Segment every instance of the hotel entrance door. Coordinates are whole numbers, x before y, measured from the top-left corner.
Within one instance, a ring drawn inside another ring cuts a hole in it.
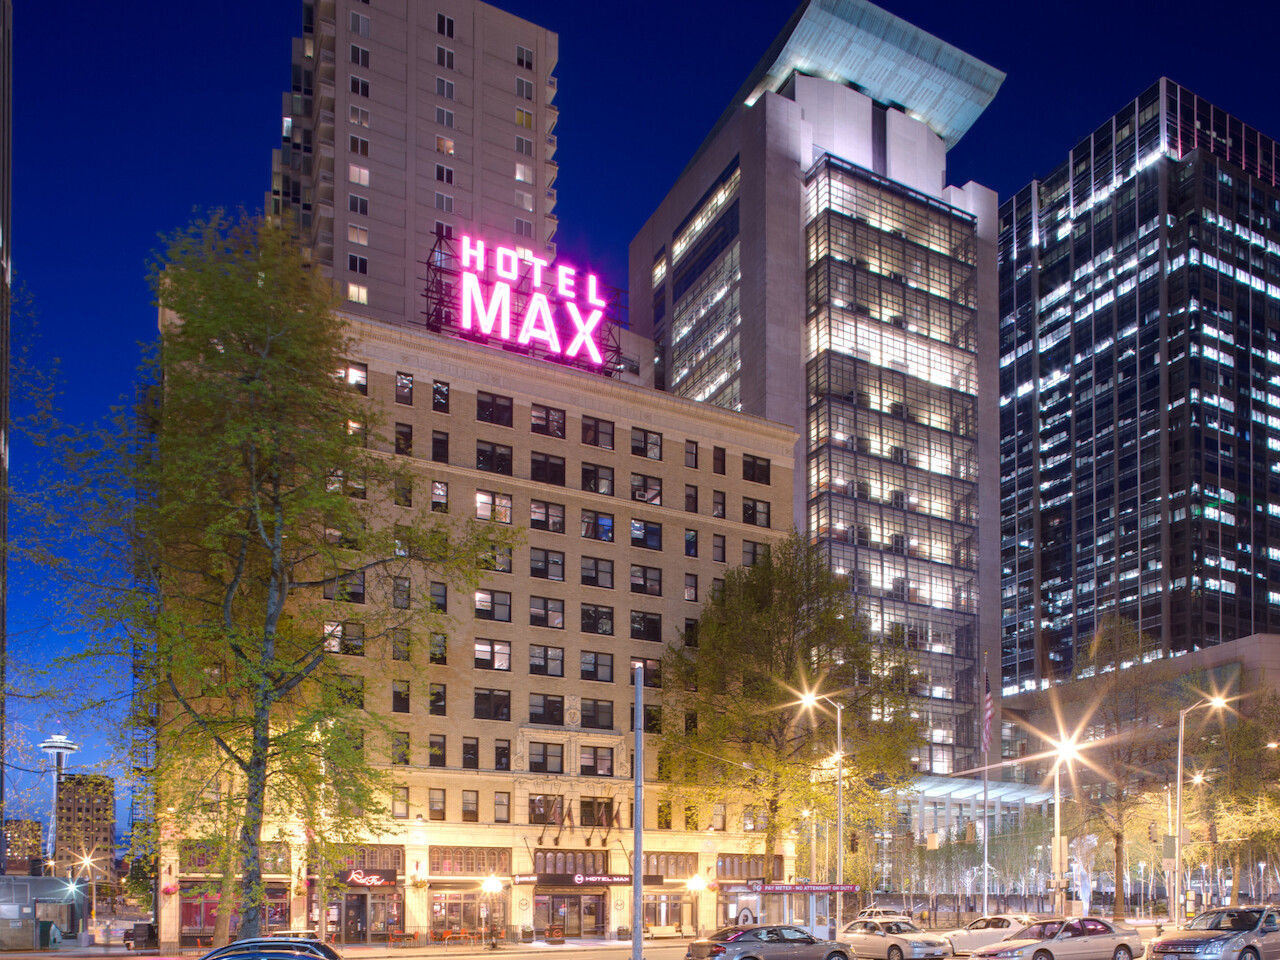
[[[564,895],[535,895],[534,925],[538,936],[545,937],[549,928],[560,927],[565,938],[605,938],[607,923],[605,897],[601,895],[581,894]]]

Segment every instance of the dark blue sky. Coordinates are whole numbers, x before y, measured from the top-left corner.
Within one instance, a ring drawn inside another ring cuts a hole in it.
[[[278,138],[281,92],[289,80],[290,39],[301,29],[300,0],[190,5],[172,0],[139,0],[131,5],[15,0],[13,243],[16,277],[33,299],[39,322],[38,356],[61,362],[69,411],[87,420],[129,393],[140,341],[153,337],[156,319],[145,283],[145,263],[160,234],[188,222],[194,210],[218,206],[260,208],[269,182],[269,152]],[[1074,0],[1063,4],[996,0],[966,3],[888,2],[885,7],[1009,74],[994,103],[950,155],[950,181],[978,180],[1006,196],[1063,160],[1070,146],[1163,73],[1273,136],[1280,136],[1275,62],[1280,58],[1280,4]],[[559,32],[558,247],[568,261],[598,269],[611,284],[625,287],[627,245],[792,11],[791,0],[592,2],[581,0],[509,0],[498,5]],[[21,570],[11,587],[10,632],[17,653],[62,649],[70,640],[53,632],[59,612],[40,607],[40,574]],[[19,475],[35,454],[20,444],[13,453]],[[28,336],[26,320],[16,319],[15,342]]]

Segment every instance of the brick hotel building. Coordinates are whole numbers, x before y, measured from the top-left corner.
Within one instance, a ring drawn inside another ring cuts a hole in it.
[[[748,561],[788,528],[794,434],[786,428],[562,365],[412,328],[351,317],[357,345],[346,374],[385,418],[397,448],[416,468],[413,505],[524,526],[527,541],[514,549],[509,571],[489,574],[473,596],[442,583],[412,583],[407,597],[441,606],[453,621],[447,634],[434,636],[426,670],[396,667],[405,652],[362,640],[359,603],[334,602],[330,635],[344,672],[362,678],[364,708],[392,716],[402,731],[386,761],[403,777],[391,803],[395,820],[356,849],[346,867],[377,873],[391,882],[371,889],[351,885],[331,903],[330,922],[347,942],[386,940],[389,931],[476,931],[483,879],[494,873],[505,885],[493,908],[500,926],[546,928],[555,916],[570,936],[601,936],[631,922],[631,664],[647,666],[646,727],[659,730],[660,662],[665,644],[676,643],[729,567]],[[708,892],[700,906],[685,887],[690,876],[729,880],[762,876],[761,816],[748,805],[673,807],[657,785],[647,796],[644,874],[662,880],[646,888],[646,907],[652,923],[706,926],[736,915],[748,901]],[[316,865],[306,863],[299,824],[297,844],[272,846],[266,887],[272,928],[316,928],[318,906],[303,895]],[[162,922],[179,923],[188,942],[212,932],[211,899],[197,892],[204,851],[191,845],[171,852],[162,870],[183,888],[162,901]],[[582,873],[619,875],[614,885],[574,883]]]

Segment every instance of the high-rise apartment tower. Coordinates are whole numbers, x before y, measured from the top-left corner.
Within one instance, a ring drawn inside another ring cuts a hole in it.
[[[864,0],[805,0],[630,247],[631,326],[658,341],[658,376],[665,389],[684,396],[790,424],[799,431],[794,524],[822,542],[836,571],[846,573],[877,638],[905,642],[916,663],[912,712],[925,742],[915,764],[921,772],[950,773],[976,763],[983,644],[997,638],[997,435],[978,426],[997,422],[996,373],[995,194],[980,185],[946,186],[945,156],[995,95],[1004,74]]]
[[[1276,142],[1168,79],[1161,79],[1076,144],[1061,165],[1002,204],[1000,215],[1002,666],[1006,694],[1071,676],[1076,653],[1108,615],[1118,614],[1158,639],[1167,656],[1250,635],[1280,631],[1280,149]]]
[[[316,262],[333,275],[350,311],[389,322],[423,322],[425,274],[438,234],[450,237],[464,225],[490,242],[514,247],[532,257],[555,260],[555,152],[557,35],[478,0],[444,0],[439,4],[391,7],[357,3],[341,9],[331,0],[303,3],[303,37],[294,41],[291,90],[283,96],[282,143],[273,154],[273,182],[266,209],[294,215]]]

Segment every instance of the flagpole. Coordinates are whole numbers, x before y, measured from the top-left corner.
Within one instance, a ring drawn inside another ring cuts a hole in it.
[[[984,917],[988,914],[989,860],[989,844],[988,840],[989,828],[988,804],[989,760],[990,728],[993,711],[993,706],[990,689],[989,675],[986,666],[986,652],[983,656],[985,689],[983,705],[983,734],[982,738],[983,756],[983,884],[982,913]]]

